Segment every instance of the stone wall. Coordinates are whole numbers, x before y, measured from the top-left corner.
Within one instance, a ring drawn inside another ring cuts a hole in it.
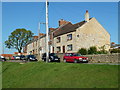
[[[119,56],[120,58],[120,52],[119,54],[115,53],[117,54],[106,54],[92,55],[84,55],[84,56],[89,58],[89,62],[92,63],[120,63]],[[63,61],[63,55],[65,54],[61,53],[58,53],[60,54],[57,54],[60,59],[61,57],[61,61]]]

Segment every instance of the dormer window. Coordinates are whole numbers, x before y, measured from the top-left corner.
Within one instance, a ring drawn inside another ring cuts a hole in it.
[[[60,37],[57,37],[57,43],[60,43],[61,39]]]
[[[67,41],[72,40],[72,34],[68,34],[67,37]]]

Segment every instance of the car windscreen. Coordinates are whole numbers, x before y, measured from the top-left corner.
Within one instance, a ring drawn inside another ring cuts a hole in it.
[[[33,55],[29,55],[28,57],[35,58],[37,58]]]
[[[50,56],[56,56],[56,57],[58,56],[54,53],[51,53]]]
[[[72,54],[72,56],[81,56],[81,54],[75,53],[77,54]]]

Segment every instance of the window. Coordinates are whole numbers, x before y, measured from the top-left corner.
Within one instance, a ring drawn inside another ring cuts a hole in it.
[[[76,36],[79,37],[79,35]]]
[[[72,40],[72,34],[68,34],[67,37],[67,41]]]
[[[61,38],[59,37],[57,37],[57,42],[58,44],[61,40]]]
[[[68,45],[67,46],[67,50],[70,51],[72,50],[72,44]]]
[[[57,53],[61,51],[61,48],[59,47],[57,47]]]

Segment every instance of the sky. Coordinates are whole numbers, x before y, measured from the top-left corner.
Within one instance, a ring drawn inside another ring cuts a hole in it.
[[[118,3],[116,2],[50,2],[49,5],[49,29],[50,27],[57,28],[58,26],[58,21],[61,19],[72,22],[74,24],[80,22],[84,20],[84,16],[87,9],[89,11],[90,17],[95,17],[102,26],[108,31],[111,36],[111,42],[119,43],[118,42]],[[38,22],[45,23],[45,2],[2,2],[2,42],[4,43],[5,40],[7,40],[9,35],[16,29],[20,28],[24,28],[28,30],[31,30],[36,36],[38,33]],[[11,53],[18,51],[13,49],[8,49],[4,47],[4,53],[8,54]],[[41,33],[45,33],[45,24],[41,24],[40,27],[40,31]]]

